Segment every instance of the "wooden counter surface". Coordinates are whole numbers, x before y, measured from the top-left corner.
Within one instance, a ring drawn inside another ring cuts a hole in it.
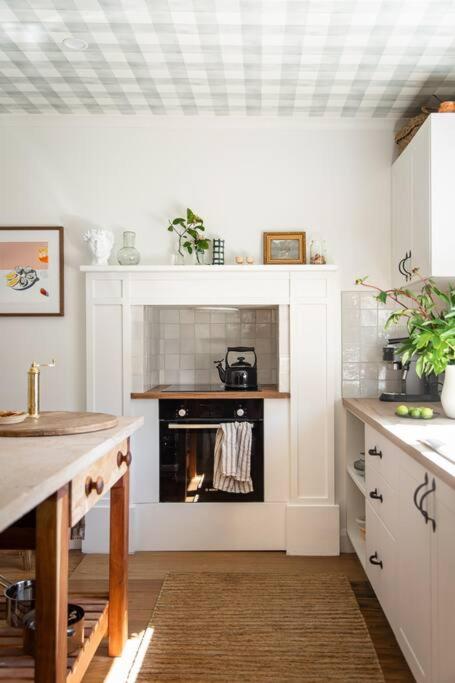
[[[242,390],[237,391],[233,390],[225,390],[221,388],[217,391],[173,392],[167,392],[163,391],[170,385],[157,385],[149,390],[142,392],[132,392],[131,399],[229,399],[286,399],[290,398],[290,392],[280,392],[276,385],[264,385],[257,391]]]
[[[455,421],[445,417],[440,403],[431,403],[413,404],[417,407],[421,405],[430,407],[442,414],[430,420],[417,420],[409,418],[401,418],[395,415],[395,409],[400,404],[391,402],[384,402],[377,399],[363,398],[344,398],[343,403],[344,407],[351,413],[383,435],[450,486],[455,489],[455,464],[421,443],[419,439],[436,438],[453,448],[455,454]]]
[[[117,425],[110,429],[89,433],[64,436],[42,437],[20,437],[16,438],[0,437],[0,532],[28,513],[86,469],[122,440],[126,439],[143,424],[143,418],[131,418],[119,417]]]

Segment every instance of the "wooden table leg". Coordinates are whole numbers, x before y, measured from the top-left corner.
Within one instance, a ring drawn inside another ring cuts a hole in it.
[[[35,679],[36,683],[62,683],[66,680],[67,668],[67,635],[68,572],[69,532],[69,487],[65,486],[47,499],[37,508],[36,527],[36,583],[37,587],[36,604],[36,619],[37,629],[36,634]]]
[[[109,569],[109,604],[108,621],[109,639],[108,652],[110,656],[120,656],[128,637],[128,546],[129,524],[129,471],[127,471],[110,490],[110,546]]]

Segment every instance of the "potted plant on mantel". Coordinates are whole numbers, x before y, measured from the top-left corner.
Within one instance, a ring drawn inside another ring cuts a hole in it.
[[[205,251],[208,250],[210,241],[206,236],[202,234],[205,230],[203,219],[198,216],[189,208],[186,209],[186,218],[178,217],[169,222],[168,231],[173,232],[178,236],[178,242],[176,264],[180,265],[184,263],[185,251],[190,255],[195,253],[198,264],[202,264]]]
[[[446,292],[439,289],[433,280],[424,277],[414,282],[413,289],[401,288],[384,290],[368,282],[366,277],[356,279],[356,284],[370,288],[378,292],[375,298],[384,305],[391,300],[397,305],[397,309],[391,313],[385,325],[385,330],[405,318],[409,337],[397,348],[404,364],[413,358],[417,358],[416,371],[419,377],[433,373],[437,375],[445,374],[443,389],[441,395],[441,402],[447,417],[455,419],[455,288],[450,284]],[[413,269],[413,276],[418,275],[418,269]]]

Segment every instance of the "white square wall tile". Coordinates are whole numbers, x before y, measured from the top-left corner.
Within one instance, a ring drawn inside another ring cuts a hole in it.
[[[180,310],[180,323],[185,324],[194,324],[195,320],[195,311],[192,309],[184,309]]]
[[[342,293],[342,301],[343,313],[345,309],[354,309],[360,307],[360,292],[344,291]]]
[[[188,324],[184,323],[186,324],[180,324],[180,337],[186,339],[190,339],[195,337],[195,325],[193,324]]]
[[[196,323],[195,328],[195,334],[196,338],[203,339],[203,338],[207,339],[210,338],[210,328],[209,324],[200,324]]]
[[[180,370],[179,377],[179,381],[183,384],[191,384],[195,382],[195,371],[193,370]]]
[[[361,292],[360,297],[360,305],[361,309],[365,309],[370,308],[377,309],[378,303],[375,297],[376,295],[369,292]]]
[[[182,354],[180,357],[180,369],[185,370],[193,370],[195,367],[195,356],[192,354]]]
[[[180,356],[177,354],[169,354],[164,356],[164,368],[167,370],[179,369],[180,367]]]
[[[343,363],[343,380],[347,380],[352,381],[360,379],[360,363]]]
[[[378,316],[377,315],[377,309],[370,308],[366,309],[361,309],[360,314],[360,322],[361,326],[365,327],[369,326],[370,327],[377,327]]]
[[[172,323],[177,324],[180,320],[179,311],[170,309],[162,309],[160,312],[160,321],[164,323]]]
[[[164,339],[178,339],[179,337],[179,325],[175,324],[165,324],[164,327]]]
[[[269,309],[258,309],[256,312],[256,322],[259,323],[272,323],[272,311]]]

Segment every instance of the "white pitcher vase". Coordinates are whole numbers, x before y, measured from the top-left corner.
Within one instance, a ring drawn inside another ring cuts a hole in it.
[[[442,406],[447,417],[450,418],[455,419],[455,364],[453,365],[448,365],[445,372],[445,377],[443,387],[441,394],[441,400]]]

